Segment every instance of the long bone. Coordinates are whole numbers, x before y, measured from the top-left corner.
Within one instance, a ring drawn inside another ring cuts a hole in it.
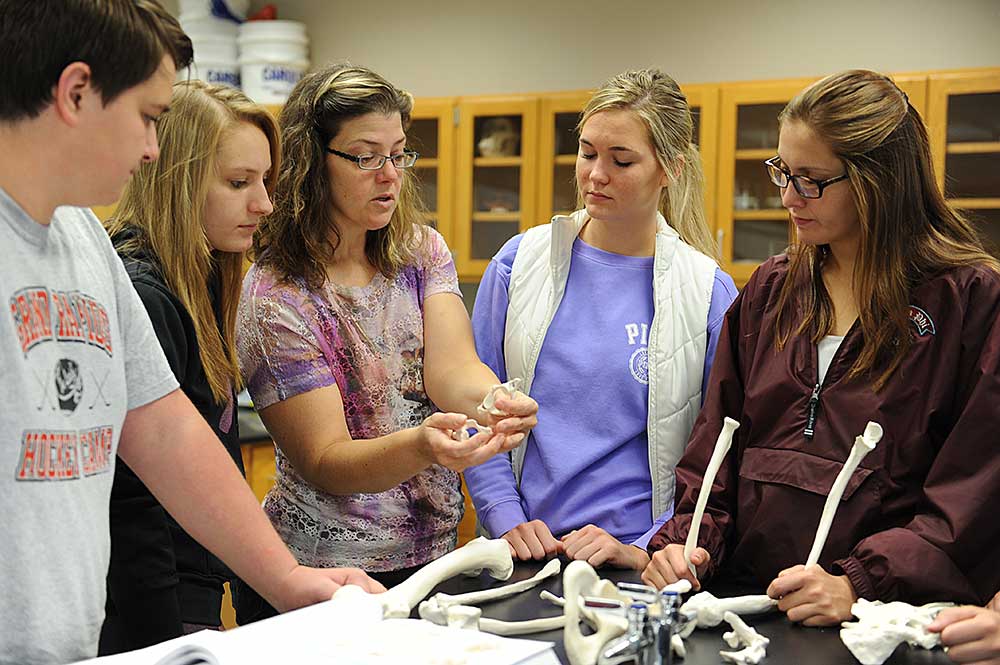
[[[719,625],[724,619],[726,612],[731,612],[737,615],[768,613],[777,607],[778,601],[771,598],[766,595],[750,595],[727,598],[718,598],[708,592],[701,592],[691,598],[681,606],[680,612],[695,615],[696,619],[691,621],[686,625],[681,633],[683,637],[687,637],[697,628],[709,628]]]
[[[603,585],[598,594],[603,597],[615,598],[627,603],[638,600],[648,601],[649,594],[639,590],[645,585],[619,583],[616,588],[618,593],[608,593]],[[684,578],[663,587],[659,592],[673,591],[679,594],[685,594],[691,591],[691,583]],[[560,607],[565,607],[565,599],[547,590],[542,590],[539,594],[540,599]]]
[[[737,615],[728,611],[724,614],[724,618],[734,630],[724,633],[723,638],[727,644],[734,649],[740,646],[745,647],[739,651],[720,651],[720,657],[725,661],[745,665],[756,665],[765,657],[769,639],[761,635],[756,630],[749,626]]]
[[[848,458],[835,479],[826,501],[812,547],[808,556],[805,567],[813,566],[817,563],[827,538],[842,495],[851,476],[863,458],[874,449],[883,436],[883,428],[877,423],[869,421],[864,431],[863,435],[856,437]]]
[[[507,580],[511,576],[514,566],[508,543],[501,539],[490,540],[480,537],[457,549],[429,563],[409,577],[407,580],[379,596],[381,600],[384,618],[405,618],[409,616],[412,609],[438,584],[458,574],[477,573],[485,568],[494,579]]]
[[[697,577],[696,568],[691,562],[691,555],[696,546],[702,518],[704,513],[714,480],[721,465],[731,446],[734,431],[739,428],[740,422],[725,416],[723,427],[718,437],[712,456],[706,470],[699,493],[689,532],[684,547],[684,558],[693,576]]]
[[[463,629],[477,630],[503,636],[522,635],[564,628],[565,619],[563,615],[526,621],[502,621],[481,617],[482,612],[480,608],[464,605],[453,605],[447,607],[445,625]]]
[[[607,612],[593,611],[581,606],[579,600],[581,596],[590,595],[598,586],[601,581],[591,566],[586,561],[573,561],[567,567],[563,576],[563,586],[565,597],[565,611],[564,646],[571,665],[595,665],[599,651],[611,640],[625,633],[628,626],[627,620],[624,615],[615,615]],[[579,624],[582,615],[596,628],[594,634],[586,636],[582,634]]]

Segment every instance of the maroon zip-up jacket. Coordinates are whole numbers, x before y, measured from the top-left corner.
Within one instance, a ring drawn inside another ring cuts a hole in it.
[[[919,603],[949,600],[983,605],[1000,586],[1000,276],[983,267],[960,267],[937,276],[914,289],[909,310],[914,343],[901,365],[878,393],[869,380],[847,378],[864,341],[856,323],[843,341],[817,394],[817,348],[807,335],[792,337],[782,350],[777,351],[775,317],[779,291],[787,275],[788,257],[778,256],[761,265],[733,304],[723,327],[702,410],[677,470],[676,513],[649,542],[649,552],[685,541],[702,479],[725,415],[740,420],[731,450],[715,479],[698,540],[713,557],[707,576],[722,572],[727,580],[764,589],[782,569],[805,562],[829,491],[855,440],[870,419],[881,424],[885,434],[875,450],[866,456],[847,484],[819,563],[828,572],[847,575],[860,598]]]

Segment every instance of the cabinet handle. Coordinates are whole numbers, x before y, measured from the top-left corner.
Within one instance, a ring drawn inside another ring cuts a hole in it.
[[[718,228],[716,233],[717,249],[720,256],[724,255],[724,229]]]

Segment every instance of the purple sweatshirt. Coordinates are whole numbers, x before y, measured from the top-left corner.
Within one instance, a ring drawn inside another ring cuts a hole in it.
[[[588,524],[596,524],[622,542],[645,548],[649,539],[672,514],[672,508],[653,521],[647,435],[648,385],[646,354],[648,332],[653,316],[653,257],[624,256],[600,250],[575,239],[565,295],[545,336],[530,393],[539,404],[538,424],[527,439],[520,488],[516,484],[509,456],[497,456],[464,473],[479,519],[492,536],[498,537],[522,522],[540,518],[557,537]],[[511,269],[521,238],[520,234],[507,242],[490,263],[481,282],[472,319],[478,355],[503,380],[507,379],[503,348]],[[708,379],[722,321],[737,292],[731,277],[717,269],[707,323],[708,339],[702,386]]]

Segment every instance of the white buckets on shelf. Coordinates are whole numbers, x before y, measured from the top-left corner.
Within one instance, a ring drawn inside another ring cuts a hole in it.
[[[238,61],[237,35],[238,23],[230,18],[223,18],[216,15],[214,4],[220,4],[225,10],[225,5],[237,3],[218,1],[214,3],[207,0],[183,0],[181,4],[180,24],[192,41],[194,49],[194,59],[189,76],[211,83],[228,85],[240,88],[240,71]],[[187,79],[188,73],[182,70],[179,74],[179,79]],[[227,9],[225,16],[231,16]],[[246,7],[242,7],[245,16]]]
[[[275,20],[271,21],[250,21],[240,25],[237,41],[240,51],[239,59],[242,85],[247,95],[256,102],[266,104],[279,104],[284,103],[292,89],[309,67],[308,40],[304,24],[296,21]]]

